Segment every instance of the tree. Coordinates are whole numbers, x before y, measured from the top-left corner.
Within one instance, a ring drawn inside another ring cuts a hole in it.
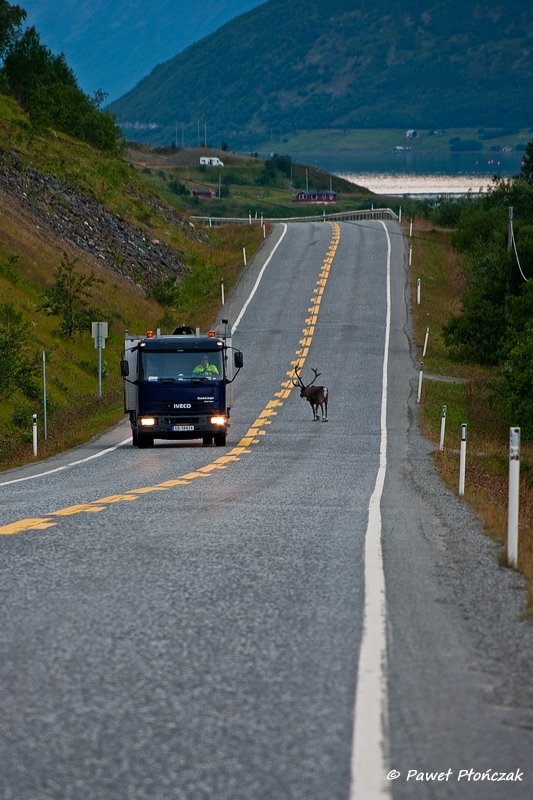
[[[96,283],[104,283],[101,279],[97,278],[93,269],[89,275],[84,275],[74,269],[78,260],[70,260],[64,253],[63,261],[57,270],[54,288],[50,289],[44,297],[44,302],[41,308],[49,314],[60,318],[59,333],[67,339],[71,338],[78,332],[90,329],[91,322],[101,315],[99,309],[90,305],[91,295],[90,288]]]
[[[0,304],[0,401],[4,400],[12,395],[18,390],[31,392],[33,384],[32,378],[36,376],[40,368],[40,358],[39,353],[33,351],[28,333],[27,325],[23,320],[23,313],[17,310],[13,302],[9,301]]]
[[[114,152],[119,151],[121,135],[114,116],[109,112],[101,110],[100,106],[107,94],[98,90],[92,99],[79,88],[74,73],[67,63],[63,54],[56,56],[42,43],[36,29],[32,26],[16,36],[12,36],[5,49],[4,63],[1,75],[9,91],[29,114],[34,128],[54,127],[103,150]]]
[[[519,177],[522,178],[528,182],[533,184],[533,140],[526,145],[524,157],[523,156],[521,171]]]
[[[509,425],[521,427],[524,439],[533,440],[533,323],[528,321],[517,344],[509,353],[503,376],[499,384],[496,396],[498,404],[505,418]]]
[[[26,16],[26,11],[18,6],[12,6],[5,0],[0,0],[0,59],[3,59],[6,52],[13,45],[20,33],[21,25]]]
[[[48,48],[41,43],[39,35],[33,25],[24,31],[9,48],[5,56],[3,71],[13,95],[22,106],[31,113],[33,96],[41,87],[48,87],[58,84],[74,87],[78,87],[74,74],[67,64],[64,55],[54,56]]]

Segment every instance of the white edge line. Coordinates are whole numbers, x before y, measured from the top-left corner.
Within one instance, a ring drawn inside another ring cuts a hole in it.
[[[282,223],[284,229],[282,234],[273,249],[262,268],[258,276],[250,294],[242,308],[231,330],[231,334],[234,334],[243,316],[259,285],[265,270],[283,239],[287,231],[287,224]]]
[[[105,449],[85,458],[63,465],[59,467],[36,474],[0,483],[0,487],[38,478],[52,474],[86,462],[104,455],[132,441],[130,436],[129,438],[111,447]]]
[[[387,301],[386,324],[382,379],[380,461],[374,489],[369,504],[369,514],[365,538],[364,559],[364,609],[362,638],[359,656],[354,718],[351,770],[350,800],[385,800],[391,797],[390,786],[386,781],[387,767],[388,707],[385,581],[382,556],[381,539],[382,532],[380,507],[387,467],[387,396],[391,309],[390,269],[391,251],[390,238],[386,226],[381,221],[387,237]]]

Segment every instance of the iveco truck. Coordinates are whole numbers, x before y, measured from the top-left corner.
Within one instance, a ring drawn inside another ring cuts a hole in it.
[[[130,335],[126,330],[124,355],[121,364],[121,372],[124,379],[124,408],[130,419],[134,446],[141,448],[153,446],[155,439],[180,440],[201,439],[204,445],[225,446],[229,423],[232,399],[232,382],[243,365],[243,354],[232,347],[230,336],[212,330],[206,335],[200,335],[199,330],[185,326],[175,330],[172,335],[161,335],[159,329],[155,334],[149,330],[145,336]]]

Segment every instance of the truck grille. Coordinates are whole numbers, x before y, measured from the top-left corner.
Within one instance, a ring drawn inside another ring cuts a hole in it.
[[[199,424],[199,417],[188,417],[180,416],[178,417],[165,417],[163,420],[163,424],[168,425]]]

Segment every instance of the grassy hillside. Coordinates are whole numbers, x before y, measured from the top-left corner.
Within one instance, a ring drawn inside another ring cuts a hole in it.
[[[138,172],[119,158],[103,155],[89,146],[52,131],[37,136],[14,102],[0,95],[0,310],[9,303],[22,318],[22,329],[28,339],[28,352],[40,362],[44,349],[47,360],[48,416],[49,440],[40,442],[40,457],[76,444],[123,416],[119,364],[124,328],[137,333],[158,327],[167,332],[179,323],[198,325],[204,330],[211,326],[219,309],[221,276],[228,292],[241,271],[243,241],[251,255],[263,239],[257,225],[218,230],[199,230],[139,180]],[[58,269],[64,260],[75,264],[75,271],[86,278],[93,272],[97,281],[90,288],[90,304],[99,309],[97,319],[108,321],[110,335],[104,351],[103,400],[97,400],[97,354],[89,330],[64,339],[58,332],[61,318],[46,314],[44,297],[55,284]],[[39,368],[32,380],[0,403],[0,469],[32,459],[31,434],[32,414],[37,412],[42,423],[42,381]],[[9,325],[0,322],[0,340],[12,352]]]
[[[400,0],[392,5],[382,0],[369,4],[358,0],[339,0],[334,5],[323,0],[271,0],[235,20],[156,69],[128,93],[111,105],[128,136],[169,145],[185,132],[188,144],[196,136],[216,145],[225,138],[232,148],[256,148],[259,141],[267,141],[271,134],[291,135],[301,130],[371,128],[417,128],[502,127],[514,129],[533,125],[532,105],[524,102],[524,90],[533,78],[533,56],[529,45],[533,31],[533,6],[524,0],[505,6],[495,0],[480,4],[475,0],[440,2],[436,0]]]
[[[127,155],[128,162],[135,167],[143,184],[154,189],[172,206],[192,216],[211,216],[262,217],[285,217],[323,213],[324,205],[312,206],[294,203],[292,199],[296,189],[332,189],[337,192],[337,203],[327,211],[340,211],[389,205],[388,199],[379,197],[367,189],[313,167],[293,162],[281,161],[284,171],[277,169],[269,174],[264,160],[253,156],[245,157],[221,151],[198,148],[151,148],[146,145],[129,148]],[[225,167],[202,167],[199,163],[201,155],[217,155]],[[216,195],[210,199],[192,196],[194,190],[210,190]]]

